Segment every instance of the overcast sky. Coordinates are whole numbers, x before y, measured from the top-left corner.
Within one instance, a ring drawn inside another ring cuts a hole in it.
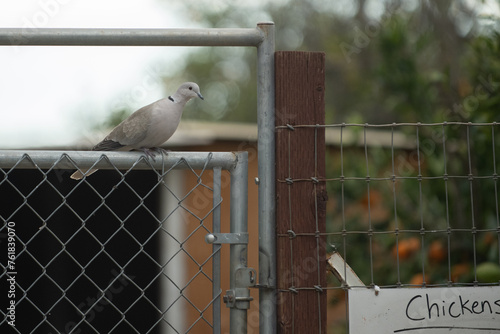
[[[164,97],[165,91],[159,80],[160,76],[174,75],[176,60],[185,52],[186,48],[92,47],[20,47],[0,46],[0,117],[0,148],[21,148],[41,146],[62,146],[73,143],[83,136],[92,122],[100,123],[115,106],[124,105],[134,109]],[[173,14],[173,7],[156,0],[22,0],[1,0],[0,5],[0,28],[19,27],[56,28],[60,27],[97,28],[190,28],[194,25],[177,13]],[[176,84],[168,87],[169,91],[177,89]]]

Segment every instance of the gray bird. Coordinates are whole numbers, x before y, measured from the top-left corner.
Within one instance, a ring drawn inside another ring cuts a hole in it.
[[[174,133],[179,125],[184,106],[191,99],[197,97],[204,99],[197,84],[192,82],[186,82],[179,87],[175,94],[163,99],[159,100],[136,111],[118,125],[99,143],[93,147],[92,151],[121,151],[140,150],[150,157],[154,160],[155,155],[152,148],[157,148],[170,138]],[[75,171],[71,176],[72,179],[78,180],[83,178],[84,174],[88,176],[97,171],[97,169]]]

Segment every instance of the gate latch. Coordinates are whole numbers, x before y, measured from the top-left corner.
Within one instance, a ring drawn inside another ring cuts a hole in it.
[[[252,268],[245,268],[240,268],[235,271],[235,288],[230,290],[226,290],[226,295],[223,296],[223,300],[227,308],[250,309],[250,301],[254,300],[250,295],[250,290],[247,288],[255,286],[256,275],[256,271]]]
[[[210,244],[248,244],[249,236],[248,238],[248,233],[210,233],[205,236],[205,238],[206,242]]]

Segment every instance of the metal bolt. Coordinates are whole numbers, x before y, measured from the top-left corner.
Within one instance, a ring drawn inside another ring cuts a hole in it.
[[[259,185],[260,181],[258,177],[255,177],[255,184],[258,185]]]
[[[207,243],[211,244],[215,242],[217,238],[216,236],[211,233],[206,235],[205,239]]]

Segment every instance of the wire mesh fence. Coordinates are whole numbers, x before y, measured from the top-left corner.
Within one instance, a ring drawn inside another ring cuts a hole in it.
[[[409,123],[380,125],[358,124],[343,124],[333,125],[341,149],[329,153],[329,174],[326,180],[331,198],[327,237],[331,249],[339,252],[367,286],[394,287],[438,287],[498,285],[499,280],[495,273],[499,263],[500,225],[498,203],[498,177],[497,173],[498,123],[471,123],[445,122],[433,124]],[[346,288],[331,280],[332,300],[345,298],[339,289]]]
[[[325,181],[329,199],[326,205],[326,231],[320,231],[311,224],[307,231],[297,231],[297,217],[289,217],[290,231],[277,236],[288,240],[290,260],[310,237],[317,242],[308,244],[319,253],[325,246],[328,253],[337,252],[345,261],[345,265],[339,269],[345,278],[349,265],[364,285],[383,288],[424,287],[498,286],[500,266],[500,225],[498,195],[498,123],[475,123],[445,122],[428,124],[416,123],[372,124],[286,125],[277,127],[277,131],[284,131],[305,138],[314,132],[314,141],[306,141],[310,144],[308,149],[301,148],[304,158],[312,160],[307,165],[318,165],[317,144],[326,129],[326,174],[323,180],[314,173],[297,177],[293,167],[284,173],[289,177],[278,178],[278,183],[288,187],[290,195],[283,202],[291,201],[289,208],[298,205],[293,193],[299,183],[317,184]],[[347,291],[355,286],[348,286],[333,275],[327,275],[327,287],[321,286],[317,273],[322,258],[311,256],[303,263],[295,266],[295,272],[288,273],[288,285],[280,290],[283,294],[296,296],[303,291],[315,291],[319,294],[328,293],[328,333],[349,333],[347,301]],[[315,191],[302,194],[304,202],[311,202],[311,216],[318,216],[323,209]],[[288,143],[283,144],[285,156],[297,148]],[[288,328],[293,332],[294,322],[291,318]],[[301,305],[294,305],[302,311]]]
[[[86,163],[98,165],[102,170],[78,182],[68,179],[72,168],[78,168],[78,158],[90,159],[80,152],[78,156],[59,152],[30,152],[23,154],[3,151],[0,155],[0,205],[2,255],[0,279],[4,293],[9,292],[9,303],[15,303],[14,312],[2,306],[0,327],[22,333],[194,333],[220,330],[220,245],[210,245],[205,242],[206,233],[220,232],[221,186],[221,169],[232,169],[236,158],[233,153],[173,153],[161,163],[163,168],[155,168],[148,159],[138,154],[119,163],[103,155]],[[121,170],[123,163],[128,164],[128,168]]]
[[[338,125],[340,140],[340,151],[331,176],[326,180],[338,200],[338,205],[332,212],[332,218],[340,223],[330,225],[329,238],[335,244],[342,245],[338,250],[355,259],[355,253],[349,250],[349,245],[361,240],[368,248],[360,250],[360,254],[367,254],[368,270],[359,269],[367,285],[391,286],[412,285],[446,285],[455,284],[472,285],[484,283],[478,276],[478,266],[485,261],[498,262],[499,223],[496,154],[498,125],[494,123],[440,123],[436,124],[394,124],[378,126],[370,125]],[[361,139],[361,147],[351,152],[344,139],[347,132],[359,132],[355,136]],[[371,132],[373,137],[387,136],[388,147],[373,144],[367,129],[385,130],[385,133]],[[401,146],[393,140],[396,131],[404,134],[413,147]],[[454,265],[469,265],[470,271],[466,278],[454,271]],[[390,257],[394,263],[385,263]],[[386,269],[390,269],[391,275],[387,275]]]

